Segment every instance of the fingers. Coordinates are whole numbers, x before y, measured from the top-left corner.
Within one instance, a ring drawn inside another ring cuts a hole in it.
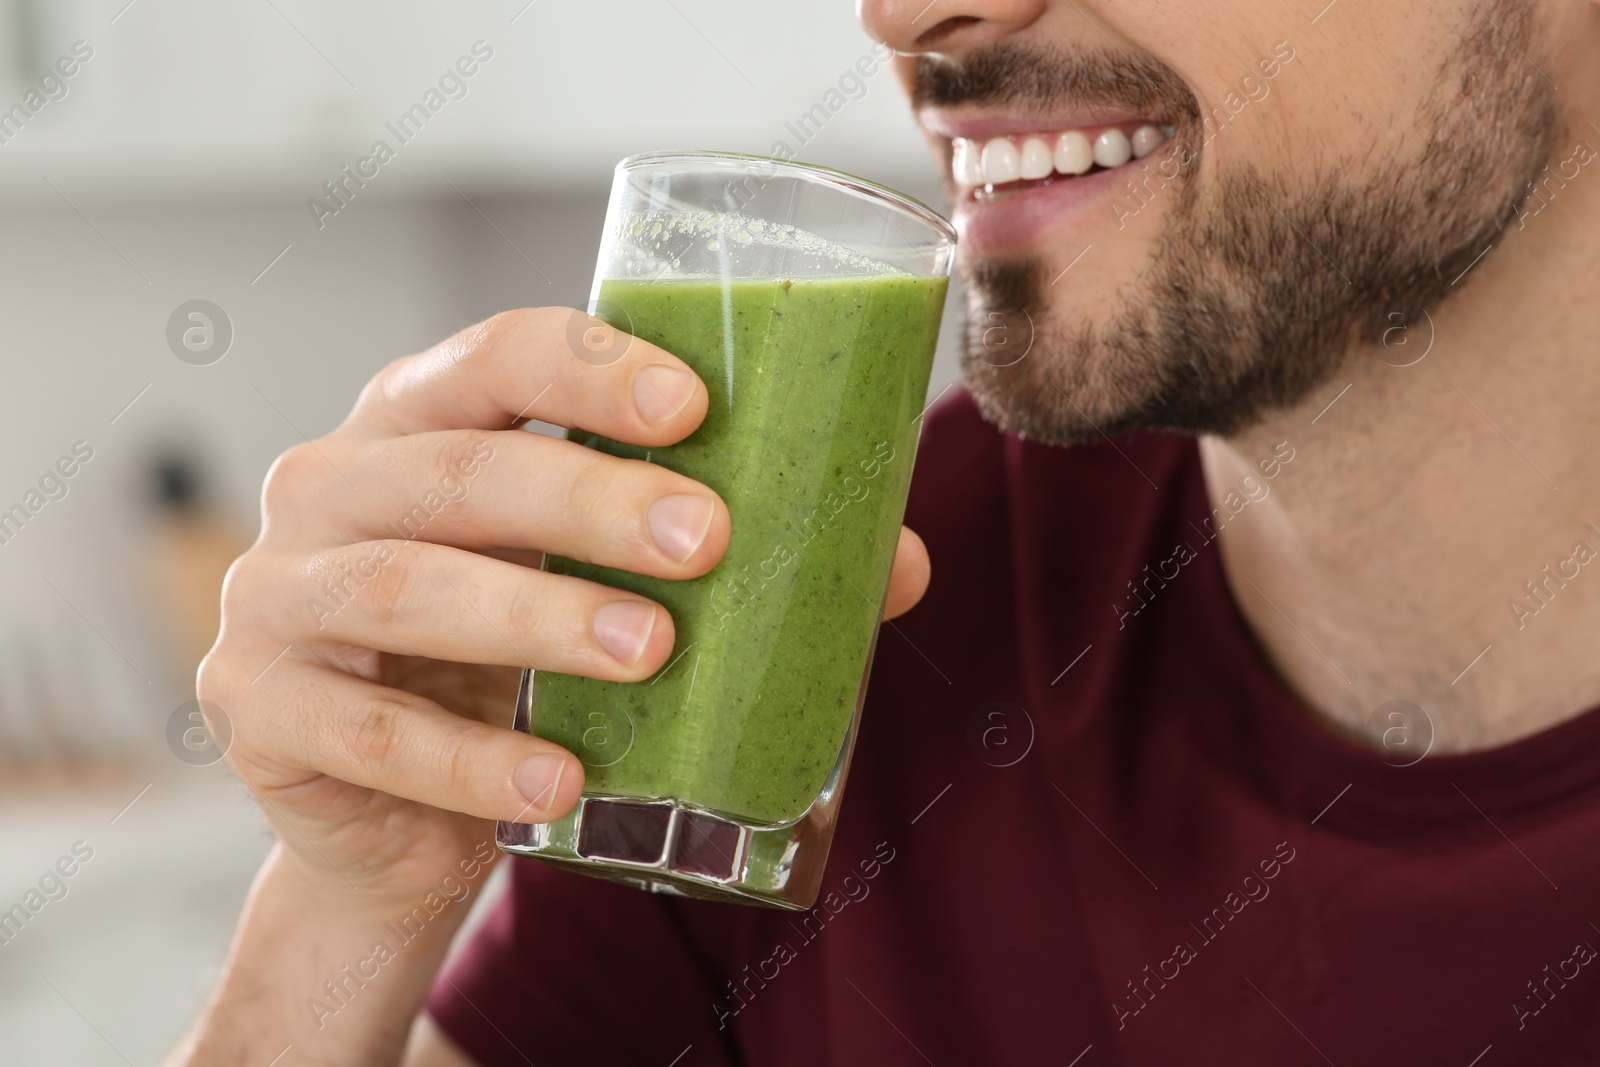
[[[543,822],[561,816],[575,804],[583,785],[583,765],[571,754],[552,743],[505,728],[458,716],[421,696],[367,682],[317,663],[298,662],[278,676],[280,714],[255,716],[238,725],[231,759],[271,771],[279,767],[307,769],[344,781],[436,807],[484,818],[523,822]]]
[[[368,384],[346,425],[358,431],[394,435],[458,428],[507,429],[529,418],[584,430],[643,446],[676,442],[698,426],[706,411],[706,388],[683,361],[652,344],[615,330],[594,317],[564,307],[507,311],[458,334],[423,353],[394,362]]]
[[[674,580],[702,575],[720,559],[728,543],[730,525],[727,507],[715,491],[657,464],[617,458],[573,443],[520,431],[455,431],[415,434],[399,438],[330,443],[358,492],[325,468],[300,483],[299,491],[311,497],[293,512],[316,525],[299,532],[312,537],[328,528],[328,516],[340,515],[342,540],[411,539],[474,549],[535,548],[579,560]]]
[[[579,579],[531,569],[454,548],[414,542],[379,541],[336,547],[299,561],[268,556],[251,559],[230,580],[229,599],[251,603],[256,614],[269,616],[268,628],[285,643],[295,645],[328,642],[396,654],[456,662],[530,667],[614,681],[637,681],[649,676],[664,663],[674,644],[675,629],[669,612],[643,597]]]
[[[897,546],[884,612],[886,617],[892,619],[908,611],[923,598],[931,579],[931,563],[924,543],[915,532],[902,526]]]

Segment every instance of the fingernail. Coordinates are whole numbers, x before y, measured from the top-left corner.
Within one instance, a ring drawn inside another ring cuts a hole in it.
[[[529,803],[537,808],[548,809],[554,803],[567,762],[564,755],[552,753],[532,757],[521,763],[514,772],[514,780],[518,789]]]
[[[614,602],[603,606],[594,614],[592,626],[597,642],[610,654],[625,665],[632,666],[641,657],[655,624],[656,610],[654,605],[646,602],[629,600]]]
[[[646,424],[656,425],[679,413],[693,396],[698,381],[689,371],[662,364],[652,364],[640,370],[635,377],[634,392],[636,406]]]
[[[651,504],[647,512],[647,524],[653,540],[662,553],[680,564],[687,561],[698,549],[706,538],[714,513],[714,504],[710,497],[700,494],[671,494],[660,498]]]

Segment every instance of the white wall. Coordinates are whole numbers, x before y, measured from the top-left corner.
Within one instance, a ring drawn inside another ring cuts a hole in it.
[[[847,3],[772,4],[730,0],[466,0],[449,4],[386,0],[279,0],[221,4],[200,0],[82,0],[4,0],[0,12],[31,13],[21,34],[15,18],[0,18],[0,32],[27,39],[0,52],[0,100],[10,103],[80,39],[95,55],[13,143],[0,147],[0,190],[35,195],[41,173],[60,181],[180,189],[205,195],[220,188],[265,187],[304,201],[341,162],[350,162],[479,40],[494,54],[467,83],[467,96],[446,105],[382,176],[386,188],[475,173],[510,186],[591,187],[623,155],[654,148],[694,147],[766,152],[781,138],[811,161],[859,171],[896,185],[921,182],[930,174],[889,73],[872,75],[857,90],[847,84],[822,134],[804,147],[784,126],[821,101],[872,47]]]
[[[70,5],[0,0],[0,109],[80,37],[96,55],[0,152],[0,511],[17,501],[76,440],[91,443],[95,458],[0,553],[0,909],[15,901],[77,839],[92,841],[98,858],[13,944],[0,946],[0,1044],[7,1062],[88,1064],[156,1061],[212,980],[241,897],[268,837],[224,768],[191,769],[169,758],[162,740],[168,713],[193,693],[167,662],[149,583],[142,477],[148,452],[164,438],[197,443],[230,512],[253,533],[258,483],[278,451],[333,427],[374,369],[504,307],[584,302],[611,166],[622,154],[675,145],[764,151],[869,48],[846,5],[771,5],[722,0],[511,0],[457,4],[266,2],[222,5],[193,0],[107,0]],[[937,198],[929,166],[886,74],[877,75],[800,154]],[[478,38],[491,42],[496,56],[360,196],[318,230],[305,201]],[[155,762],[83,771],[47,787],[20,774],[6,740],[41,700],[57,705],[76,736],[110,753],[147,752]],[[169,351],[164,332],[174,307],[198,297],[220,304],[236,330],[230,353],[213,366],[188,366]],[[954,377],[952,303],[933,392]]]

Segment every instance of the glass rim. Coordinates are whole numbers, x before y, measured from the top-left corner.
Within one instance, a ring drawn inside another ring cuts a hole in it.
[[[855,195],[883,203],[908,215],[932,229],[952,246],[957,243],[958,235],[949,220],[924,202],[887,186],[835,168],[754,154],[715,150],[653,150],[628,156],[616,164],[618,173],[666,163],[760,163],[777,167],[778,174],[811,179]]]

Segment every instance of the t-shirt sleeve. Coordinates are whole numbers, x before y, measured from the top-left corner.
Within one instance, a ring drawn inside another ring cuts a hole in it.
[[[680,908],[669,898],[575,874],[530,860],[511,857],[512,883],[467,945],[435,979],[426,1009],[443,1031],[481,1067],[546,1067],[656,1064],[677,1067],[730,1067],[740,1061],[728,1031],[718,1031],[713,1006],[721,980],[689,931]]]

